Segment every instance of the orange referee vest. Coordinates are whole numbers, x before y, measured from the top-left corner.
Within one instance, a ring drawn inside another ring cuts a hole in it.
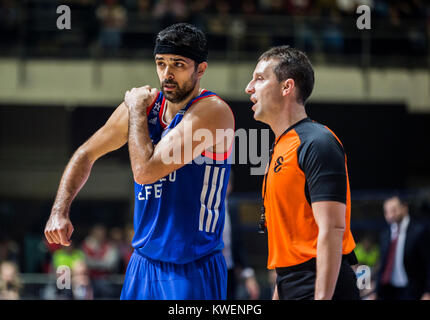
[[[286,267],[300,264],[316,257],[318,227],[314,218],[312,208],[306,197],[305,192],[306,177],[299,165],[297,150],[301,143],[300,137],[294,128],[277,139],[273,152],[272,160],[268,167],[266,185],[266,195],[263,194],[266,214],[266,224],[267,228],[269,253],[268,258],[268,268],[272,269],[280,267]],[[342,254],[349,254],[355,247],[355,242],[350,230],[351,206],[350,189],[345,157],[345,164],[347,183],[346,205],[345,220],[346,224],[344,232]],[[324,130],[328,130],[340,143],[338,138],[326,126]],[[283,162],[276,161],[282,156]]]

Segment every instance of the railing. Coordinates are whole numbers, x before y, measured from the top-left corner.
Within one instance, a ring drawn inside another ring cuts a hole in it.
[[[77,299],[69,288],[57,288],[57,278],[55,274],[23,273],[22,272],[19,276],[22,287],[20,291],[20,299],[27,300],[52,300],[73,299]],[[93,299],[119,299],[120,294],[124,279],[124,275],[118,274],[113,274],[107,276],[102,279],[91,279],[91,285],[93,292]]]

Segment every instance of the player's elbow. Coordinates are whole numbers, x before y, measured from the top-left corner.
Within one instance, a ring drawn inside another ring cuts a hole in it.
[[[74,153],[73,156],[74,160],[80,162],[85,162],[92,163],[96,160],[91,158],[91,155],[89,151],[85,146],[86,145],[83,145],[77,149]]]
[[[153,183],[152,179],[151,179],[147,176],[140,173],[134,173],[134,179],[136,183],[144,185],[145,184],[149,184]]]
[[[158,179],[147,169],[143,167],[138,167],[133,169],[133,174],[135,182],[139,184],[150,184],[155,183]]]

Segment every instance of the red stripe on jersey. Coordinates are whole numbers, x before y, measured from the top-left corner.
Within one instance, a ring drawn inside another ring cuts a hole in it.
[[[163,96],[159,113],[159,117],[160,123],[163,128],[166,128],[168,124],[166,124],[163,120],[164,111],[165,105],[165,97]]]

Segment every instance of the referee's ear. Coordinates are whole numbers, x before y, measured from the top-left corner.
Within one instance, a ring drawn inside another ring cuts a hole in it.
[[[295,87],[295,83],[293,79],[289,78],[281,82],[282,84],[282,96],[286,97],[292,95]]]

